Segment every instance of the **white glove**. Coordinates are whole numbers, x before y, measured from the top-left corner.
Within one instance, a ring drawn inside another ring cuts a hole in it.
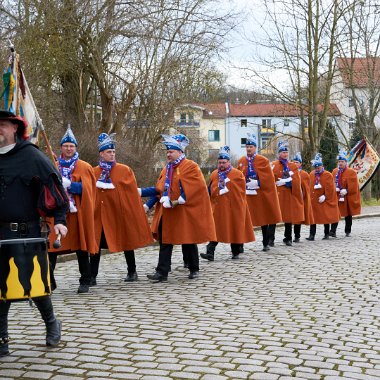
[[[246,189],[246,195],[257,195],[257,194],[256,190],[252,189]]]
[[[343,196],[347,195],[348,191],[347,193],[347,189],[341,189],[340,192],[340,196],[345,197]]]
[[[293,176],[294,172],[293,171],[289,171],[289,176]]]
[[[322,186],[319,182],[319,184],[314,185],[314,189],[318,189],[322,188]]]
[[[228,193],[229,191],[227,187],[223,187],[225,188],[219,190],[219,195],[222,195]]]
[[[256,189],[260,188],[259,187],[259,185],[258,180],[253,179],[249,179],[249,182],[246,183],[246,188],[251,190]]]
[[[186,201],[181,195],[178,199],[178,204],[181,205],[185,204],[186,202]]]
[[[149,210],[149,207],[145,204],[144,203],[143,207],[146,214]]]
[[[286,183],[281,180],[279,180],[275,182],[276,186],[280,187],[278,186],[284,186],[285,184]]]
[[[141,188],[137,188],[137,190],[140,197],[142,193]]]
[[[336,192],[340,192],[340,188],[337,187],[336,190]]]
[[[165,208],[172,208],[172,206],[170,200],[168,196],[164,196],[160,198],[160,202],[163,206]]]
[[[326,199],[325,195],[321,195],[318,199],[319,204],[320,203],[323,203]]]
[[[64,177],[62,177],[62,184],[65,189],[69,188],[71,186],[71,182],[68,178]]]

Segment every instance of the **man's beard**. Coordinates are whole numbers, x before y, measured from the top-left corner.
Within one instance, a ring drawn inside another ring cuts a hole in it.
[[[6,146],[6,140],[5,136],[1,135],[0,136],[0,146]]]

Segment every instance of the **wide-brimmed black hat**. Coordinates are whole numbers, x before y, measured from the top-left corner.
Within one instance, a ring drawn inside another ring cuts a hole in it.
[[[27,138],[27,124],[24,118],[17,116],[13,113],[9,111],[1,110],[0,111],[0,120],[7,120],[14,124],[18,125],[17,134],[19,136],[25,139]]]

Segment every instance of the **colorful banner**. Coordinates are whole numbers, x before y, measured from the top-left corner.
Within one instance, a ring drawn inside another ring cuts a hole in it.
[[[373,146],[363,137],[351,150],[349,156],[347,160],[348,166],[356,171],[358,178],[360,190],[363,190],[365,186],[369,183],[376,171],[379,166],[380,162],[380,158],[377,152]]]
[[[29,139],[31,142],[36,144],[38,141],[38,131],[42,128],[42,124],[24,75],[19,60],[19,55],[13,51],[9,59],[9,64],[8,68],[4,70],[3,78],[4,88],[2,95],[4,99],[4,109],[24,118],[27,122]]]

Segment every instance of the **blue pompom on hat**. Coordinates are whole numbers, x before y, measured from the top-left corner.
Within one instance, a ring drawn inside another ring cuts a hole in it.
[[[230,160],[230,150],[229,146],[221,146],[219,150],[218,159],[223,159]]]
[[[78,144],[78,143],[71,129],[71,128],[70,124],[69,124],[65,133],[63,137],[60,142],[61,147],[64,143],[71,143],[75,145],[77,148]]]
[[[323,166],[322,155],[321,153],[317,153],[314,159],[314,160],[311,161],[313,167],[318,167]]]
[[[108,149],[114,149],[116,148],[115,133],[113,133],[109,135],[106,133],[101,133],[98,137],[98,148],[99,152],[101,152]]]
[[[290,151],[288,149],[288,143],[289,142],[280,140],[278,143],[278,153],[282,152],[286,152]]]
[[[294,161],[296,161],[302,163],[302,159],[301,152],[297,152],[294,157],[293,160]]]
[[[257,144],[256,135],[249,133],[247,133],[246,144],[247,145],[252,145],[256,147],[257,147]]]
[[[339,152],[337,156],[337,160],[340,161],[346,161],[347,163],[347,152],[343,149],[339,149]]]
[[[189,145],[189,140],[185,135],[181,134],[173,135],[174,136],[164,135],[165,134],[161,135],[164,140],[162,143],[166,146],[167,150],[171,149],[176,150],[178,150],[184,152],[185,148]]]

